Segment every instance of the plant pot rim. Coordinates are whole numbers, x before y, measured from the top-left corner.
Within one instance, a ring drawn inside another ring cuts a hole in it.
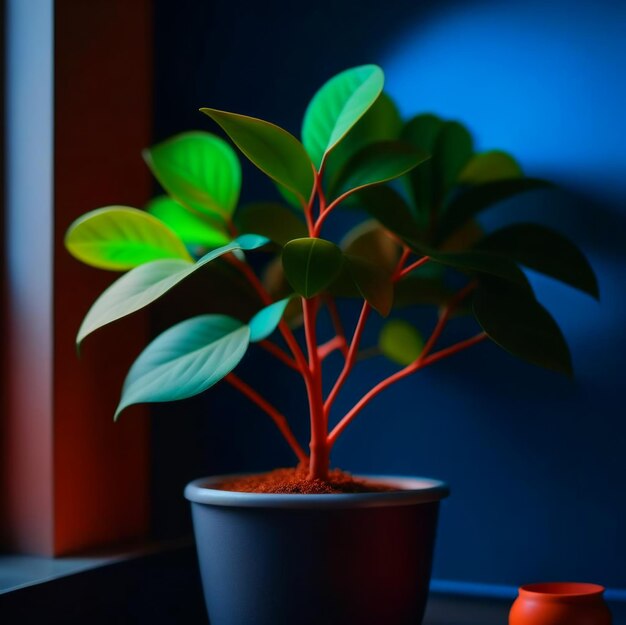
[[[265,508],[306,509],[356,508],[400,506],[437,502],[449,495],[450,490],[446,482],[428,478],[392,475],[354,475],[358,479],[379,482],[396,486],[398,490],[366,493],[320,494],[283,494],[255,493],[228,491],[212,488],[216,484],[234,478],[254,475],[249,473],[241,473],[207,477],[194,480],[185,487],[184,495],[190,502],[218,506]]]

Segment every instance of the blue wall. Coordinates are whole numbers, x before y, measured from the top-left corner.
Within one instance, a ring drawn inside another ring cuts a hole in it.
[[[604,0],[588,3],[520,1],[416,3],[402,0],[320,3],[293,11],[293,3],[276,2],[270,7],[234,1],[172,3],[158,0],[155,46],[157,54],[155,140],[186,128],[212,128],[195,110],[205,104],[263,117],[297,132],[303,110],[314,89],[333,73],[351,65],[377,61],[387,71],[388,87],[406,116],[430,110],[468,123],[480,148],[501,147],[517,155],[528,173],[558,181],[565,190],[536,196],[532,206],[515,201],[486,215],[485,226],[495,226],[515,216],[531,216],[570,234],[588,254],[600,277],[601,304],[540,276],[530,276],[539,296],[559,321],[572,348],[576,374],[574,383],[517,361],[488,343],[400,384],[370,405],[337,445],[334,463],[353,472],[390,472],[433,476],[449,480],[454,492],[443,509],[434,576],[445,579],[508,584],[545,579],[590,580],[626,589],[625,423],[622,396],[626,347],[624,273],[626,221],[626,82],[626,4]],[[264,417],[228,388],[220,387],[206,396],[155,410],[155,476],[158,526],[164,534],[178,529],[185,512],[172,505],[184,481],[201,473],[267,468],[291,462],[290,454]],[[247,357],[241,376],[263,386],[280,407],[293,416],[299,433],[306,430],[305,406],[296,378],[259,356]],[[392,367],[365,362],[337,403],[338,414]],[[272,189],[246,164],[244,171],[244,198],[271,197]],[[468,321],[456,321],[449,337],[464,336],[473,329]],[[331,375],[341,362],[329,359]],[[157,311],[157,328],[167,314]],[[432,323],[432,315],[422,315],[425,324]]]

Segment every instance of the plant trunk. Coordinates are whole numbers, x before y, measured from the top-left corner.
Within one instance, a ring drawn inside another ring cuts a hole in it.
[[[309,479],[314,480],[312,479],[327,480],[330,466],[330,447],[325,440],[318,442],[311,442],[310,447]]]

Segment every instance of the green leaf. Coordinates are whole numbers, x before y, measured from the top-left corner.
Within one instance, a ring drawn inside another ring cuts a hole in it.
[[[221,138],[206,132],[195,131],[180,134],[144,151],[144,157],[148,165],[159,182],[168,193],[180,203],[189,208],[223,222],[228,222],[237,204],[241,185],[241,168],[238,158],[230,146]]]
[[[408,177],[408,186],[415,208],[415,216],[422,227],[427,227],[430,214],[434,206],[434,176],[433,172],[434,162],[432,158],[420,167],[411,171]],[[411,119],[402,130],[401,138],[420,150],[433,155],[435,148],[436,142],[444,123],[439,117],[431,114],[422,114]]]
[[[285,276],[295,291],[304,297],[310,298],[326,288],[338,275],[343,265],[343,255],[340,249],[334,243],[318,238],[301,238],[290,241],[283,249],[282,260]]]
[[[226,133],[251,162],[272,179],[296,195],[302,206],[307,203],[313,187],[314,179],[314,171],[313,166],[302,144],[292,135],[283,129],[271,123],[252,117],[206,108],[199,109],[219,124]]]
[[[227,245],[210,252],[195,263],[181,260],[159,260],[139,266],[125,274],[104,291],[91,307],[84,319],[77,335],[77,344],[80,345],[84,338],[96,330],[145,307],[158,299],[176,285],[196,271],[224,254],[238,250],[251,250],[256,249],[268,243],[268,238],[250,234],[239,237]]]
[[[513,157],[505,152],[497,150],[493,150],[479,154],[475,154],[464,167],[459,176],[458,181],[461,184],[477,185],[504,179],[522,178],[523,174],[521,167]]]
[[[441,277],[423,277],[412,273],[395,284],[394,303],[394,307],[398,308],[417,305],[428,305],[441,306],[447,303],[455,293],[445,285]]]
[[[529,289],[528,281],[523,273],[511,259],[479,250],[473,250],[456,253],[442,253],[430,251],[420,246],[415,248],[418,253],[423,253],[435,261],[462,271],[474,274],[495,276]]]
[[[599,293],[597,280],[593,270],[583,253],[569,240],[551,229],[536,224],[520,223],[503,228],[489,235],[479,243],[478,249],[505,256],[529,268],[545,274],[583,291],[598,299]]]
[[[557,324],[548,312],[536,300],[530,291],[501,280],[483,278],[474,296],[473,308],[476,319],[488,336],[497,344],[514,355],[533,364],[568,375],[572,375],[571,357],[565,340]]]
[[[379,186],[368,188],[358,193],[359,204],[388,230],[404,240],[420,241],[422,237],[422,233],[413,219],[410,208],[399,194],[388,186]]]
[[[434,191],[433,200],[434,204],[433,208],[436,212],[441,208],[449,192],[457,183],[459,175],[472,156],[473,150],[473,143],[471,135],[463,125],[457,122],[451,121],[443,124],[437,136],[432,156],[432,167]]]
[[[115,413],[115,420],[125,408],[135,404],[174,401],[194,396],[211,387],[233,370],[243,357],[249,345],[250,329],[235,318],[222,315],[202,315],[179,323],[159,335],[139,356],[130,369],[125,381],[120,402]]]
[[[406,366],[414,362],[420,355],[423,349],[424,345],[423,339],[420,333],[408,322],[398,319],[393,319],[386,322],[382,328],[379,337],[379,348],[386,357],[394,362],[401,365]]]
[[[429,155],[413,148],[408,144],[398,141],[384,141],[371,144],[367,146],[353,156],[346,164],[337,177],[335,192],[338,194],[351,189],[360,189],[390,181],[403,175],[428,159]]]
[[[343,71],[326,82],[313,97],[305,113],[302,132],[303,143],[314,164],[319,168],[326,157],[375,102],[382,91],[385,75],[377,65],[365,65]]]
[[[250,331],[250,341],[255,342],[261,341],[267,338],[276,328],[279,324],[288,305],[292,298],[288,297],[271,304],[261,310],[253,316],[249,323]]]
[[[183,243],[173,231],[159,220],[145,212],[134,208],[119,206],[111,206],[88,212],[72,223],[65,236],[65,246],[74,257],[87,264],[99,268],[120,271],[127,270],[157,259],[180,259],[192,261]]]
[[[438,226],[436,244],[439,244],[468,221],[482,211],[497,203],[513,197],[519,194],[532,190],[550,188],[552,184],[543,180],[531,178],[519,178],[515,179],[500,180],[468,188],[451,200]]]
[[[336,187],[334,181],[337,173],[353,155],[368,145],[377,142],[398,139],[402,126],[402,121],[397,108],[392,99],[383,91],[374,103],[352,128],[344,138],[333,150],[326,161],[325,172],[329,190]]]
[[[168,226],[189,246],[199,246],[209,248],[219,247],[228,243],[233,238],[228,235],[223,226],[215,225],[214,221],[205,219],[201,213],[192,212],[172,198],[164,195],[153,199],[147,206],[147,211]]]
[[[306,237],[308,233],[307,228],[303,221],[290,210],[281,204],[268,202],[251,204],[244,207],[238,211],[235,217],[235,223],[240,233],[254,233],[262,235],[282,246],[292,239]]]
[[[390,273],[381,267],[358,256],[344,255],[348,270],[354,282],[363,298],[369,302],[371,306],[383,316],[387,316],[391,310],[393,303],[394,289]]]

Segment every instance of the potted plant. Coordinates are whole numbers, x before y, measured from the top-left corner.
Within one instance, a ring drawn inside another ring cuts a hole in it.
[[[536,223],[517,223],[486,233],[476,219],[483,210],[518,194],[551,186],[545,181],[524,176],[515,159],[502,151],[475,153],[470,133],[461,124],[426,113],[403,123],[391,99],[383,91],[383,71],[371,64],[344,71],[327,82],[312,98],[304,117],[301,141],[276,125],[252,117],[205,108],[201,110],[219,126],[246,157],[274,182],[283,200],[237,207],[242,176],[237,155],[225,140],[207,132],[186,132],[145,151],[145,160],[166,193],[143,209],[115,206],[91,211],[72,224],[66,236],[67,249],[78,259],[99,268],[127,272],[102,293],[87,314],[78,333],[78,343],[102,327],[147,306],[200,270],[209,281],[214,270],[228,268],[246,279],[256,300],[256,314],[242,319],[213,312],[179,322],[152,341],[129,369],[115,417],[133,403],[174,401],[201,393],[221,380],[234,386],[270,417],[294,453],[294,468],[253,476],[221,476],[193,481],[186,489],[193,515],[208,608],[213,625],[343,623],[400,625],[421,622],[427,592],[439,501],[448,494],[446,485],[438,481],[394,476],[355,478],[331,468],[331,452],[336,441],[364,407],[392,384],[486,339],[536,365],[571,375],[569,349],[555,321],[536,299],[520,264],[598,297],[595,275],[582,253],[564,237]],[[310,439],[307,449],[294,435],[287,420],[252,383],[232,372],[251,347],[267,350],[279,364],[299,372],[309,401]],[[381,354],[401,367],[367,392],[345,415],[333,415],[332,405],[362,355]],[[425,340],[416,325],[390,315],[395,308],[430,305],[439,313]],[[459,342],[443,344],[445,329],[451,318],[473,314],[478,330]],[[351,211],[357,224],[337,243],[325,238],[327,223],[342,208]],[[376,348],[361,350],[364,327],[373,314],[385,318]],[[321,377],[325,359],[339,351],[344,363],[338,376],[326,390]],[[359,318],[346,324],[337,299],[361,298]],[[318,315],[330,315],[335,336],[318,337]]]

